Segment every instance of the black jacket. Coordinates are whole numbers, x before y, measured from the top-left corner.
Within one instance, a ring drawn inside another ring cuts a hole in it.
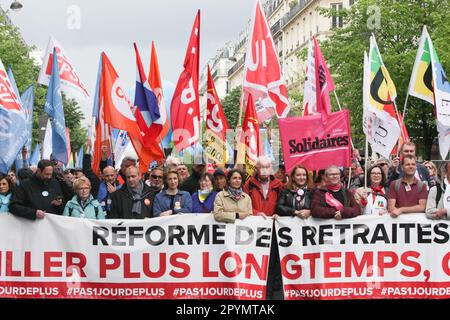
[[[133,200],[132,196],[127,187],[127,182],[122,187],[122,188],[112,193],[111,197],[112,201],[111,208],[111,213],[108,214],[108,219],[140,219],[149,218],[153,217],[153,204],[156,192],[144,183],[144,186],[141,203],[141,214],[133,214],[132,211],[133,204]],[[150,201],[144,201],[148,199]]]
[[[35,175],[33,177],[22,182],[20,186],[14,190],[12,200],[10,206],[10,210],[12,214],[32,220],[36,220],[36,211],[37,209],[45,211],[48,213],[62,215],[65,205],[66,199],[64,199],[64,195],[59,182],[53,178],[47,182],[40,179]],[[63,204],[57,208],[50,203],[58,197],[63,197]]]
[[[295,211],[294,204],[294,195],[291,190],[285,189],[280,193],[280,195],[276,209],[276,213],[280,216],[294,216]],[[311,205],[311,193],[310,191],[306,191],[304,198],[302,202],[302,209],[310,209]]]
[[[189,192],[191,195],[199,190],[200,186],[199,180],[201,175],[197,174],[194,170],[191,175],[184,181],[180,187],[180,190]]]
[[[94,198],[97,198],[98,193],[100,184],[100,180],[99,179],[92,169],[91,159],[91,155],[89,154],[84,154],[83,158],[83,162],[82,166],[84,175],[90,180],[91,184],[91,192]]]

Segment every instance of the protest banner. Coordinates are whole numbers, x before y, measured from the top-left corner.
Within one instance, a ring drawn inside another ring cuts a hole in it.
[[[285,296],[289,300],[346,299],[439,298],[450,298],[450,253],[449,249],[450,233],[448,221],[428,220],[423,213],[401,215],[395,219],[388,216],[366,215],[346,220],[331,220],[287,218],[278,219],[276,225]]]
[[[143,220],[87,220],[48,214],[43,220],[29,221],[10,215],[0,215],[0,298],[72,298],[97,299],[264,299],[270,252],[272,220],[265,220],[260,217],[250,217],[244,220],[237,220],[235,224],[216,223],[213,216],[208,214],[189,214]]]

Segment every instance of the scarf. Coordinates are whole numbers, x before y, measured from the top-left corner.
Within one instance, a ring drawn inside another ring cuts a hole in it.
[[[134,189],[130,187],[128,183],[126,185],[128,190],[132,196],[133,203],[132,206],[132,213],[139,214],[140,216],[142,209],[142,193],[144,188],[144,184],[141,180],[138,187]]]
[[[210,189],[198,190],[198,196],[200,203],[202,203],[206,200],[213,190],[212,186]]]
[[[332,192],[336,192],[340,190],[341,188],[341,184],[339,184],[335,186],[330,185],[326,185],[327,190]]]
[[[233,188],[231,186],[229,187],[228,188],[228,192],[230,193],[231,197],[237,201],[241,198],[243,192],[242,188],[237,188],[239,189]]]
[[[325,195],[325,200],[327,204],[331,207],[334,207],[337,211],[341,211],[344,209],[344,205],[338,200],[335,198],[328,192],[326,192]]]

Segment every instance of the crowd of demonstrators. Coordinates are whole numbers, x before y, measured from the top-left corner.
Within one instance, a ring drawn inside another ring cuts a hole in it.
[[[417,163],[414,144],[408,141],[400,149],[399,158],[388,159],[382,158],[371,162],[365,178],[362,166],[363,161],[355,151],[351,165],[351,175],[348,169],[331,166],[315,173],[315,182],[307,168],[297,164],[287,175],[284,165],[280,165],[275,173],[270,159],[264,156],[258,158],[253,176],[246,182],[240,165],[226,169],[213,164],[206,173],[206,164],[193,164],[190,175],[187,167],[174,157],[168,157],[163,166],[151,168],[143,179],[137,166],[138,160],[128,156],[122,160],[119,171],[108,165],[105,155],[98,168],[92,168],[89,148],[83,159],[83,168],[70,168],[63,170],[60,163],[48,160],[40,160],[35,172],[27,167],[16,175],[14,170],[0,176],[0,213],[9,212],[17,216],[32,220],[44,218],[47,213],[87,219],[141,219],[193,213],[207,214],[211,213],[215,220],[222,223],[233,223],[253,215],[275,220],[280,216],[289,216],[303,219],[316,218],[341,220],[362,215],[376,215],[389,214],[394,218],[401,214],[426,212],[428,219],[450,219],[450,190],[447,186],[450,179],[450,164],[444,165],[444,176],[440,179],[439,171],[433,162]],[[266,295],[268,299],[283,299],[283,289],[276,232],[273,225]],[[99,169],[101,174],[97,176],[94,172]]]
[[[180,213],[192,213],[192,200],[191,196],[187,191],[183,191],[179,189],[180,180],[178,171],[174,170],[165,173],[164,179],[165,189],[156,195],[153,207],[153,215],[156,217],[163,216],[167,216]]]
[[[192,212],[197,213],[210,213],[213,211],[215,198],[218,192],[214,190],[214,178],[212,174],[208,173],[204,173],[200,178],[199,183],[200,181],[200,186],[199,190],[192,195]]]
[[[73,187],[76,194],[70,201],[68,201],[64,209],[63,216],[92,219],[101,220],[105,219],[105,216],[102,207],[99,202],[95,199],[91,193],[91,184],[90,180],[86,177],[83,176],[74,180]]]

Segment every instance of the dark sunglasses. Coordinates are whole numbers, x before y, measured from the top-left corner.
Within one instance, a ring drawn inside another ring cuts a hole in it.
[[[153,175],[150,176],[154,179],[163,179],[163,176]]]

